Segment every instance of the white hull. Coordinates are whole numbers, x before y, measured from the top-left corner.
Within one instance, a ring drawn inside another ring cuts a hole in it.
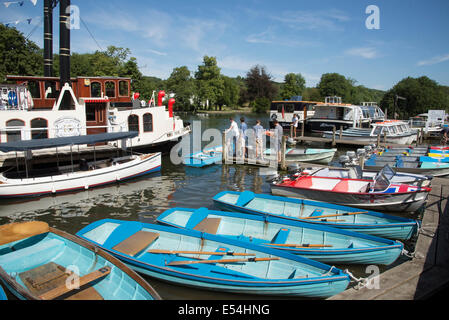
[[[161,166],[161,153],[136,156],[132,156],[132,160],[122,163],[118,162],[106,167],[87,171],[78,171],[57,175],[44,177],[23,179],[7,179],[4,174],[0,175],[0,198],[29,197],[79,190],[87,190],[91,188],[132,178],[152,172],[159,171]]]

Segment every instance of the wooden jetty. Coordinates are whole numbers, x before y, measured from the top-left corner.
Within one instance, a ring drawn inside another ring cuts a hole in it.
[[[447,290],[449,285],[449,179],[439,178],[434,178],[432,182],[432,191],[429,196],[422,223],[422,229],[419,234],[413,259],[399,265],[380,274],[378,288],[373,287],[366,287],[359,289],[352,288],[328,299],[332,300],[421,300],[428,299],[442,290]]]

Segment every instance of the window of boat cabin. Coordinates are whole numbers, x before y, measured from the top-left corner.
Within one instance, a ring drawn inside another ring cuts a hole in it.
[[[58,95],[56,81],[45,81],[45,99],[54,99],[58,98],[59,94]]]
[[[48,124],[46,119],[40,118],[36,118],[31,121],[31,127],[32,131],[31,135],[33,140],[36,139],[47,139],[48,137]],[[40,130],[34,130],[36,129],[42,129]]]
[[[40,82],[31,80],[33,81],[27,81],[27,87],[28,89],[31,94],[32,98],[36,99],[40,99],[41,98],[40,83]]]
[[[153,116],[151,113],[147,113],[143,115],[143,128],[144,132],[152,132],[153,130]]]
[[[115,88],[116,87],[115,82],[111,81],[107,81],[105,84],[105,88],[106,96],[109,98],[114,98],[116,97],[116,93]]]
[[[373,132],[373,135],[376,136],[380,135],[382,132],[382,127],[378,126],[376,126]]]
[[[101,87],[101,83],[99,82],[91,82],[90,89],[91,97],[94,98],[101,98],[102,89]]]
[[[15,119],[6,122],[6,127],[8,128],[6,129],[11,128],[11,131],[7,130],[6,135],[7,133],[7,142],[12,142],[21,141],[22,139],[22,132],[20,127],[24,127],[25,126],[25,122],[21,120]],[[14,129],[19,129],[17,130],[12,130]]]
[[[124,97],[128,97],[129,95],[129,86],[128,81],[119,81],[119,96]]]
[[[139,119],[137,115],[130,115],[128,118],[128,131],[134,131],[139,132]]]

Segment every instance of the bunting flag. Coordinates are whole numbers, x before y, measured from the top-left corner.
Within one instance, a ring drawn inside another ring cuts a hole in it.
[[[28,19],[12,21],[10,22],[4,23],[5,26],[8,27],[11,25],[18,25],[19,23],[26,22],[29,24],[31,24],[31,23],[33,19],[34,18],[28,18]]]
[[[3,3],[7,9],[11,4],[17,4],[22,7],[24,5],[25,1],[10,1],[6,2],[3,2]],[[37,0],[30,0],[33,5],[36,6],[37,2]]]

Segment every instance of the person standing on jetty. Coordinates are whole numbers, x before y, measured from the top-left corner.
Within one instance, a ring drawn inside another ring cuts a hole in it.
[[[256,159],[257,159],[261,158],[263,161],[263,136],[265,132],[265,130],[261,124],[261,121],[257,119],[256,124],[253,128],[255,133],[256,143]]]
[[[227,136],[227,140],[229,153],[234,155],[235,157],[236,155],[237,143],[239,136],[239,129],[237,124],[231,116],[230,121],[230,127],[225,132]]]
[[[299,121],[299,119],[297,115],[295,114],[294,113],[292,121],[293,133],[291,137],[292,138],[296,138],[298,125]]]
[[[273,123],[275,128],[273,132],[267,133],[270,137],[274,137],[275,139],[275,145],[271,147],[272,150],[277,152],[278,158],[278,162],[281,162],[281,148],[283,133],[283,128],[276,119]]]
[[[245,157],[247,156],[247,152],[248,138],[246,135],[247,125],[245,122],[245,120],[242,116],[240,120],[241,122],[239,136],[239,153],[243,156],[241,157]]]

